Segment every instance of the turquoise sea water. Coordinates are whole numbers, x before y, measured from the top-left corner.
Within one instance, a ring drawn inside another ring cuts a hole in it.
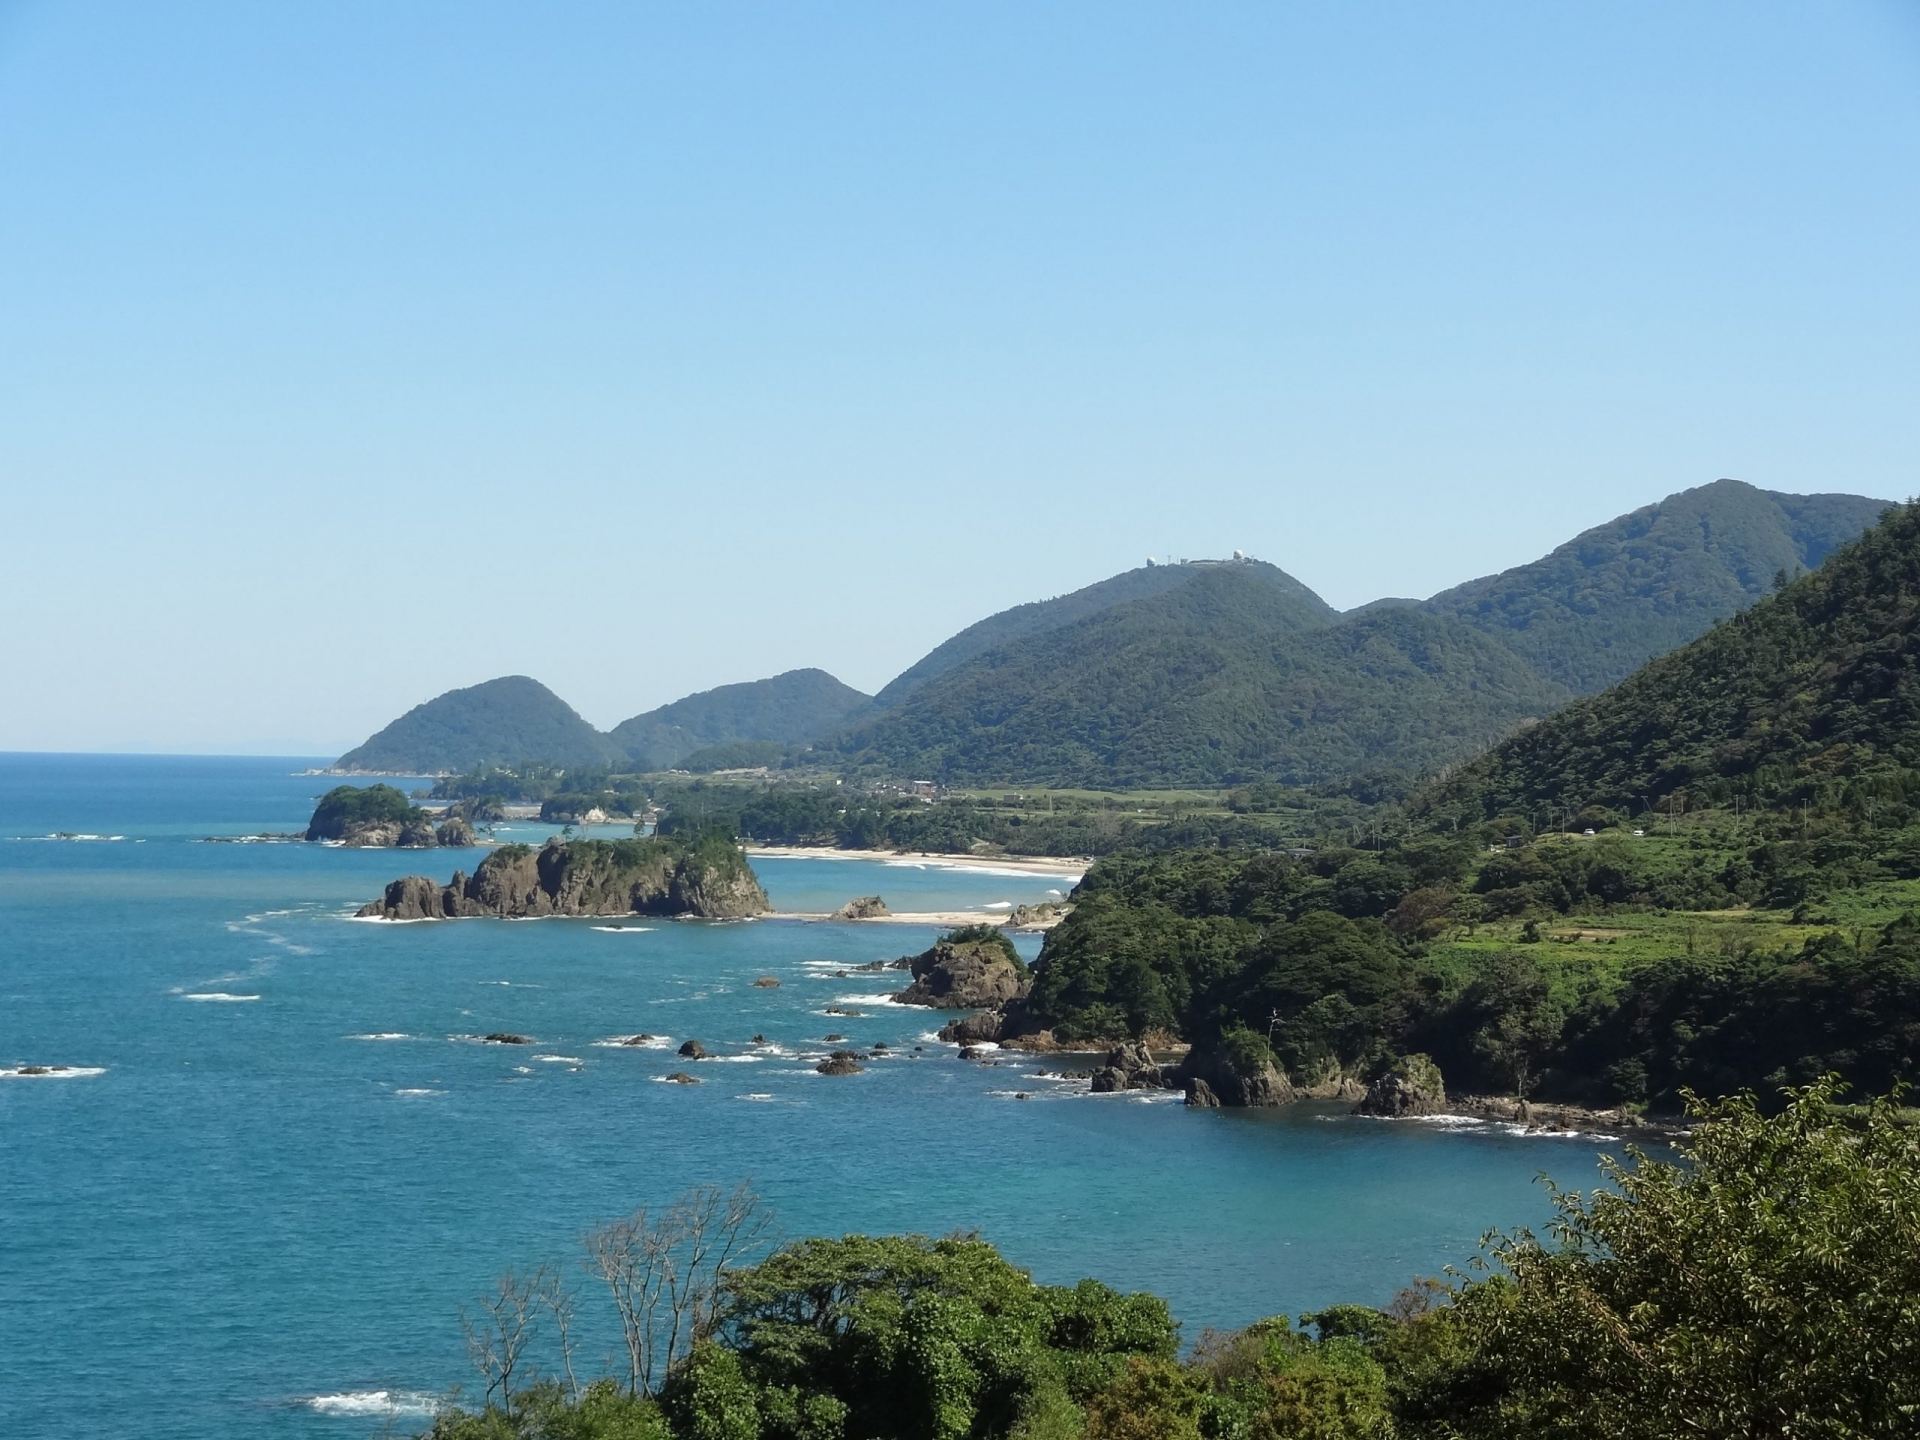
[[[833,976],[834,968],[921,950],[936,932],[905,925],[475,922],[393,926],[345,919],[397,873],[472,868],[473,852],[403,855],[290,844],[207,844],[203,836],[299,829],[326,780],[294,773],[311,760],[0,756],[0,1068],[38,1062],[99,1070],[63,1079],[0,1078],[0,1434],[11,1436],[349,1437],[373,1433],[397,1397],[402,1429],[419,1424],[429,1395],[466,1380],[456,1309],[507,1265],[570,1258],[585,1226],[701,1182],[751,1180],[773,1205],[783,1234],[978,1229],[1048,1282],[1091,1276],[1168,1297],[1188,1333],[1342,1300],[1382,1302],[1409,1279],[1470,1257],[1483,1230],[1544,1219],[1539,1174],[1588,1185],[1599,1141],[1512,1136],[1499,1128],[1373,1123],[1318,1106],[1270,1114],[1192,1113],[1162,1099],[1098,1096],[1039,1077],[1030,1058],[977,1067],[930,1038],[939,1016],[876,1001],[897,976]],[[862,893],[914,912],[1041,899],[1064,878],[819,859],[756,861],[776,908],[823,911]],[[810,1070],[830,1031],[897,1050],[856,1078],[824,1078]],[[637,1031],[702,1040],[719,1058],[690,1068],[669,1049],[612,1048],[597,1042]],[[532,1035],[536,1045],[504,1048],[463,1039],[499,1029]],[[696,1069],[701,1086],[658,1083],[679,1068]],[[855,1020],[820,1013],[835,1001],[867,1011]]]

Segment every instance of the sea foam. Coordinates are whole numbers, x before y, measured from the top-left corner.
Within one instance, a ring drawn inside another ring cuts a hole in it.
[[[306,1407],[318,1413],[345,1416],[397,1416],[430,1417],[439,1412],[442,1403],[436,1397],[420,1392],[378,1389],[315,1395],[303,1400]]]

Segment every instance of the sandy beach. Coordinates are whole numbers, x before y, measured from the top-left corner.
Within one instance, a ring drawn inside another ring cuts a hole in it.
[[[860,860],[907,866],[963,870],[978,873],[998,873],[1042,876],[1077,881],[1093,863],[1090,859],[1069,857],[1002,856],[924,852],[846,849],[826,847],[770,846],[748,845],[745,849],[749,857]]]
[[[773,912],[760,919],[841,923],[863,925],[919,925],[943,928],[953,928],[981,924],[1021,931],[1038,932],[1053,928],[1066,916],[1063,910],[1027,924],[1011,925],[1007,911],[969,910],[950,910],[933,912],[904,912],[846,920],[830,912]]]

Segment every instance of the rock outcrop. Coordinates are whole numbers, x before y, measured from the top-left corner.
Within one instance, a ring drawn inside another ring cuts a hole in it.
[[[830,918],[849,921],[886,917],[890,912],[883,898],[877,895],[852,899],[835,911]]]
[[[1300,1097],[1262,1039],[1242,1030],[1205,1045],[1196,1044],[1175,1073],[1175,1079],[1186,1094],[1186,1104],[1197,1108],[1222,1107],[1267,1108],[1290,1104]]]
[[[858,1062],[858,1053],[848,1050],[837,1050],[828,1058],[818,1063],[815,1068],[821,1075],[840,1076],[862,1073],[863,1068]]]
[[[1101,1067],[1092,1073],[1091,1088],[1094,1093],[1110,1093],[1134,1089],[1166,1089],[1166,1080],[1161,1067],[1143,1042],[1134,1041],[1116,1047],[1108,1053]]]
[[[683,1058],[698,1061],[708,1058],[708,1052],[702,1043],[695,1039],[689,1039],[680,1046],[677,1053]]]
[[[705,918],[741,918],[764,913],[770,908],[763,890],[739,851],[707,845],[692,849],[670,840],[551,841],[537,852],[526,846],[503,846],[485,858],[470,877],[458,871],[444,887],[422,876],[407,876],[388,885],[381,899],[360,909],[360,917],[400,920],[471,917],[614,916],[635,914]]]
[[[1412,1054],[1400,1058],[1372,1081],[1356,1109],[1356,1113],[1392,1118],[1404,1118],[1445,1112],[1447,1101],[1442,1075],[1437,1065],[1425,1054]]]
[[[949,1022],[937,1031],[939,1040],[967,1045],[999,1041],[1004,1029],[1004,1017],[997,1011],[985,1011]]]
[[[476,842],[475,832],[471,823],[463,817],[455,816],[443,819],[434,831],[434,842],[442,848],[471,848]]]
[[[942,937],[931,949],[909,960],[913,983],[893,997],[896,1002],[945,1009],[991,1009],[1025,997],[1031,985],[1031,974],[1006,938],[992,927],[977,926]]]

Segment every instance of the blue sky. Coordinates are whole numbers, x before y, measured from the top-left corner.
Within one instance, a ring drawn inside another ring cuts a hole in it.
[[[869,690],[979,615],[1087,583],[1156,554],[1256,553],[1343,605],[1434,589],[1532,558],[1590,524],[1722,474],[1780,490],[1910,494],[1920,419],[1920,7],[1911,3],[991,5],[0,3],[0,486],[12,620],[0,637],[0,748],[341,749],[422,697],[503,672],[537,675],[601,725],[703,686],[816,663]]]

